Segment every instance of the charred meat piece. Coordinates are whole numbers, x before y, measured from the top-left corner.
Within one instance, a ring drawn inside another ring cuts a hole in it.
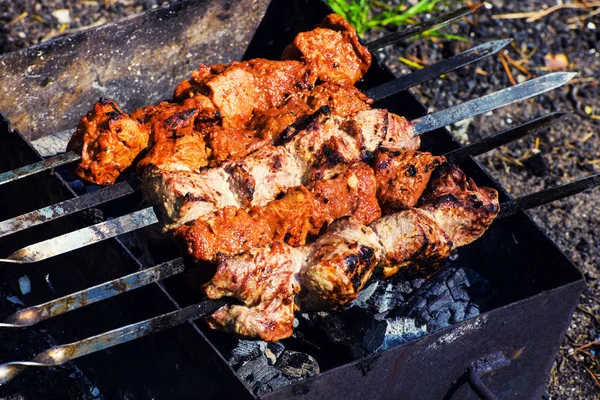
[[[157,168],[147,168],[143,178],[142,190],[146,199],[158,207],[169,229],[190,221],[212,210],[230,205],[240,207],[262,206],[275,199],[283,190],[306,183],[309,176],[317,171],[329,169],[343,162],[349,163],[359,161],[377,150],[384,142],[397,148],[418,149],[420,138],[412,136],[412,128],[406,120],[384,110],[368,110],[360,112],[351,118],[324,115],[299,132],[285,146],[266,146],[239,161],[226,162],[220,167],[206,169],[199,173],[161,171]]]
[[[372,229],[361,224],[353,218],[344,218],[333,223],[326,232],[313,245],[305,263],[300,272],[302,289],[299,295],[298,304],[305,311],[343,308],[356,298],[359,292],[370,278],[374,268],[382,257],[383,249],[377,236]]]
[[[377,180],[377,195],[382,207],[393,209],[405,209],[415,206],[426,188],[431,175],[435,168],[442,164],[445,160],[443,156],[434,156],[430,153],[415,151],[404,151],[394,151],[380,152],[377,156],[374,166],[375,175]]]
[[[330,14],[321,22],[317,28],[311,31],[298,34],[292,43],[284,51],[282,59],[293,59],[302,60],[313,67],[317,73],[320,80],[327,82],[338,82],[346,80],[353,84],[363,77],[371,65],[371,54],[360,42],[355,30],[344,18],[336,14]]]
[[[77,175],[91,182],[101,185],[109,185],[113,184],[122,171],[129,167],[133,162],[147,146],[149,141],[149,133],[146,128],[135,119],[122,112],[116,103],[110,100],[101,99],[88,114],[81,119],[75,132],[68,144],[67,150],[82,154],[82,159],[74,171]]]
[[[295,306],[294,298],[300,289],[298,274],[305,261],[308,248],[296,248],[276,242],[266,247],[254,249],[237,257],[227,259],[220,263],[214,278],[204,287],[209,298],[232,297],[242,301],[243,305],[232,305],[223,307],[206,319],[212,328],[225,330],[243,337],[259,338],[266,341],[276,341],[289,337],[292,332]]]
[[[455,247],[467,245],[482,236],[499,213],[500,208],[498,200],[498,192],[494,189],[485,187],[479,188],[472,179],[466,177],[463,171],[453,165],[445,164],[436,170],[425,193],[419,203],[419,208],[427,212],[451,239]]]
[[[410,266],[415,269],[430,272],[449,256],[453,244],[449,237],[439,225],[423,210],[412,208],[383,217],[370,226],[379,238],[384,248],[384,256],[380,266],[386,278],[395,274],[401,269]]]
[[[194,259],[213,261],[219,256],[232,256],[254,248],[264,246],[273,241],[278,241],[294,246],[305,245],[308,235],[317,235],[323,226],[339,218],[353,215],[360,223],[368,224],[376,220],[381,214],[375,194],[375,181],[372,170],[368,166],[359,163],[349,167],[343,166],[341,172],[337,172],[329,179],[324,179],[305,187],[301,186],[290,189],[279,199],[274,200],[263,207],[253,207],[247,211],[234,207],[228,207],[211,212],[177,229],[176,234],[185,244],[188,252]]]
[[[203,95],[209,98],[220,113],[222,126],[226,128],[233,128],[245,125],[255,113],[281,105],[287,97],[297,92],[306,90],[315,86],[317,77],[304,62],[296,61],[274,61],[263,59],[255,59],[250,61],[236,62],[227,65],[207,66],[202,66],[192,74],[192,80],[181,83],[175,91],[174,100],[179,101],[198,95]]]
[[[207,161],[209,150],[202,134],[196,132],[180,137],[164,139],[156,143],[149,152],[137,165],[137,172],[142,175],[147,166],[151,164],[159,169],[167,171],[179,171],[198,172],[207,165]]]

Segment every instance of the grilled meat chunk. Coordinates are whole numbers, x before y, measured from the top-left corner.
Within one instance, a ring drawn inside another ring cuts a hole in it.
[[[207,160],[209,151],[202,134],[196,132],[180,137],[164,139],[156,143],[149,152],[137,165],[137,171],[141,176],[148,165],[152,165],[162,170],[169,171],[179,171],[198,172],[207,165]]]
[[[102,185],[109,185],[113,184],[121,172],[128,167],[148,145],[149,134],[145,127],[133,118],[122,112],[116,103],[110,100],[101,99],[88,114],[81,119],[75,132],[68,144],[67,149],[81,154],[82,158],[74,171],[77,175],[89,181]]]
[[[442,164],[445,160],[443,156],[434,156],[430,153],[415,151],[391,151],[387,152],[380,152],[377,156],[374,166],[375,175],[377,180],[377,195],[382,207],[393,209],[405,209],[415,206],[426,188],[431,175],[435,168]]]
[[[371,55],[367,48],[361,44],[354,28],[342,17],[336,14],[330,14],[314,30],[298,34],[292,43],[284,51],[282,59],[295,59],[302,60],[316,70],[320,80],[327,82],[338,82],[346,80],[353,84],[363,77],[371,65]]]
[[[376,220],[381,214],[375,194],[375,180],[372,170],[364,164],[359,163],[348,167],[343,165],[341,172],[336,172],[331,178],[312,183],[307,187],[302,186],[289,189],[282,198],[272,201],[263,207],[254,207],[246,211],[235,207],[228,207],[213,211],[177,229],[176,234],[186,245],[187,251],[194,259],[213,261],[219,256],[232,256],[256,247],[264,246],[273,241],[278,241],[294,246],[305,245],[308,235],[317,235],[323,226],[339,218],[352,215],[361,223],[368,224]]]
[[[298,273],[305,261],[308,248],[296,248],[276,242],[266,247],[254,249],[237,257],[226,259],[219,264],[216,274],[206,286],[205,291],[209,298],[233,297],[243,302],[243,305],[229,305],[220,309],[207,318],[210,327],[231,332],[243,337],[259,338],[266,341],[276,341],[289,337],[292,332],[295,305],[294,298],[300,289]]]
[[[232,258],[223,259],[219,264],[216,274],[204,288],[208,298],[233,297],[241,301],[244,305],[225,306],[210,316],[207,320],[212,328],[221,329],[246,337],[259,338],[266,341],[275,341],[291,336],[293,326],[293,313],[296,307],[294,299],[302,287],[301,304],[304,309],[318,309],[324,306],[323,299],[333,298],[342,306],[357,297],[358,291],[370,277],[381,253],[381,248],[376,237],[370,229],[351,219],[336,221],[313,245],[295,248],[285,244],[275,242],[268,246],[254,249]]]
[[[236,62],[226,65],[209,66],[201,65],[199,70],[194,72],[191,80],[182,82],[175,91],[174,100],[179,101],[201,94],[208,97],[220,113],[222,126],[226,128],[236,128],[245,125],[255,113],[281,105],[287,97],[297,92],[304,91],[315,86],[317,76],[305,63],[293,60],[285,61],[274,61],[263,59],[255,59],[250,61]]]
[[[449,256],[453,244],[449,237],[439,225],[425,211],[415,208],[411,208],[383,217],[371,225],[372,230],[376,233],[384,248],[384,256],[380,265],[382,269],[384,277],[389,277],[395,274],[402,268],[410,267],[423,271],[430,271]]]
[[[419,145],[419,138],[412,135],[412,128],[406,120],[384,110],[369,110],[360,112],[350,119],[336,116],[322,116],[296,135],[285,146],[266,146],[239,161],[226,162],[220,167],[207,169],[195,175],[188,172],[163,171],[157,168],[147,168],[143,178],[142,190],[146,199],[158,207],[169,229],[190,221],[212,210],[232,205],[238,207],[262,206],[273,200],[285,189],[304,184],[315,171],[328,169],[342,162],[356,162],[374,152],[384,143],[396,148],[417,149]],[[219,176],[218,188],[210,181]]]
[[[300,272],[302,288],[299,295],[298,304],[304,310],[328,310],[342,308],[346,306],[357,297],[360,290],[370,278],[374,268],[382,258],[383,250],[376,234],[368,227],[361,224],[353,218],[344,218],[333,223],[329,228],[312,246],[306,262]]]
[[[419,208],[427,212],[452,240],[454,247],[464,246],[478,239],[489,227],[500,211],[497,190],[485,187],[479,188],[472,179],[466,177],[463,171],[453,165],[445,164],[436,170],[425,193],[419,203]]]

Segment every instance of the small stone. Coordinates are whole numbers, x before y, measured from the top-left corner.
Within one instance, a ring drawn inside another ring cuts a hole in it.
[[[61,24],[68,24],[71,22],[71,18],[70,11],[67,9],[58,9],[51,12],[52,16]]]
[[[596,25],[591,21],[587,23],[586,27],[591,30],[595,30],[596,29]]]

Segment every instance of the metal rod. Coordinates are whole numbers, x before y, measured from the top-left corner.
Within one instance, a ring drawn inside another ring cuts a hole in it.
[[[439,16],[423,23],[405,29],[399,32],[394,33],[373,41],[366,45],[369,51],[373,51],[402,41],[408,38],[425,32],[434,28],[441,28],[463,17],[470,15],[483,5],[483,3],[473,4]]]
[[[71,199],[24,214],[4,221],[0,222],[0,238],[29,228],[35,226],[43,224],[60,218],[125,196],[134,192],[134,189],[126,182],[121,182],[112,186]]]
[[[432,113],[412,121],[415,136],[479,115],[513,103],[527,99],[559,87],[563,85],[576,76],[576,73],[560,72],[545,75],[528,81],[452,107],[448,108],[444,110]]]
[[[187,307],[136,323],[112,330],[101,334],[68,344],[53,347],[37,355],[32,360],[11,362],[0,365],[0,385],[5,384],[29,366],[44,367],[58,366],[74,359],[146,336],[166,329],[180,325],[188,321],[197,319],[210,314],[229,303],[230,299],[223,298],[215,300],[205,300],[199,303]]]
[[[68,152],[60,155],[9,171],[0,174],[0,185],[14,181],[37,173],[76,161],[80,160],[81,156],[72,152]]]
[[[469,156],[475,156],[483,154],[493,149],[528,135],[533,134],[549,127],[568,113],[562,111],[551,113],[520,125],[484,138],[465,146],[444,154],[449,163],[458,164],[465,160]]]
[[[43,260],[62,254],[141,228],[157,223],[158,220],[151,206],[142,210],[69,233],[28,246],[13,253],[5,259],[0,259],[0,262],[15,263],[21,264],[37,262]]]
[[[525,210],[539,206],[577,194],[589,189],[594,188],[600,185],[600,172],[592,175],[564,184],[514,199],[501,204],[501,209],[497,218],[503,218],[514,214],[520,210]]]
[[[371,98],[375,101],[379,101],[393,95],[412,87],[423,83],[427,81],[471,64],[495,54],[512,42],[512,39],[504,39],[485,43],[454,56],[395,79],[364,92],[366,96]]]
[[[178,258],[150,268],[88,288],[48,302],[23,309],[8,317],[4,322],[0,323],[0,327],[8,328],[27,327],[48,319],[118,295],[150,284],[180,273],[184,271],[185,267],[182,259]]]

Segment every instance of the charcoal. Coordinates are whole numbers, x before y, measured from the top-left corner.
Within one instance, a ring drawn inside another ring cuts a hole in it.
[[[305,353],[289,350],[285,350],[278,359],[275,366],[289,379],[294,382],[316,375],[320,372],[319,364],[317,362],[313,357]]]
[[[469,318],[479,315],[483,311],[490,308],[492,300],[492,292],[488,282],[480,275],[472,269],[449,266],[439,271],[429,279],[399,308],[390,312],[389,318],[395,319],[400,317],[414,319],[417,326],[424,325],[428,332],[433,332]]]
[[[236,373],[239,379],[243,381],[254,393],[262,392],[263,394],[275,389],[273,388],[282,382],[282,372],[278,369],[269,365],[267,358],[262,354],[258,357],[248,361],[239,368]]]
[[[283,375],[280,375],[261,385],[257,387],[255,391],[254,391],[257,396],[262,396],[269,393],[274,391],[282,387],[289,385],[291,381]]]
[[[267,349],[277,358],[284,352],[285,348],[285,346],[280,342],[271,342],[267,343]]]
[[[259,341],[239,340],[237,346],[230,351],[226,358],[227,358],[229,364],[234,367],[242,364],[250,360],[255,359],[264,354],[265,349],[267,345],[265,342]]]

